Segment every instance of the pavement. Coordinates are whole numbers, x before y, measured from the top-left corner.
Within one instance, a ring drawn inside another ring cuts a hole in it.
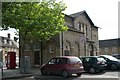
[[[15,68],[17,69],[3,69],[3,75],[2,79],[10,79],[23,77],[27,77],[31,76],[40,75],[41,73],[39,68],[31,68],[29,72],[30,73],[21,73],[19,68]]]

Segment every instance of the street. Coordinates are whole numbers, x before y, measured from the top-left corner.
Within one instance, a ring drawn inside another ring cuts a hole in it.
[[[86,73],[83,73],[81,77],[77,77],[74,73],[71,77],[67,78],[64,78],[58,75],[44,75],[46,76],[39,75],[28,77],[19,78],[13,79],[3,79],[5,80],[102,80],[100,79],[105,80],[119,80],[118,76],[120,73],[119,74],[120,71],[111,71],[109,70],[107,71],[95,74],[91,74],[84,72]],[[36,79],[35,78],[36,76]]]

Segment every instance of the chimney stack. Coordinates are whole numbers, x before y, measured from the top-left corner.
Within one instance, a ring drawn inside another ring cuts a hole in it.
[[[10,40],[10,33],[8,33],[8,37]]]

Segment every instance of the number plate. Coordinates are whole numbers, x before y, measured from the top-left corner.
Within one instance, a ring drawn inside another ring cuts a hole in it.
[[[73,65],[76,67],[80,67],[80,65],[78,64]]]

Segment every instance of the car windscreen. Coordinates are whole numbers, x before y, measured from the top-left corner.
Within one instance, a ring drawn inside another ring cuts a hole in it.
[[[105,57],[109,59],[109,60],[118,61],[118,59],[112,56],[106,55],[107,56],[103,56]]]
[[[69,58],[70,62],[73,63],[77,63],[78,62],[82,63],[82,62],[79,58],[75,57],[73,57]]]
[[[114,57],[118,59],[120,59],[120,55],[111,55]]]
[[[106,62],[104,58],[98,57],[97,60],[101,62],[103,61]]]

